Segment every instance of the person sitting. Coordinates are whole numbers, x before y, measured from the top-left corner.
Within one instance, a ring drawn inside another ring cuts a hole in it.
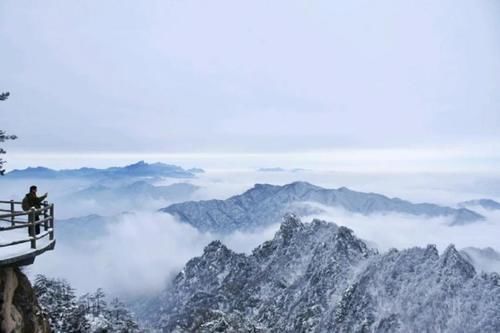
[[[41,208],[42,203],[47,197],[49,193],[45,193],[42,197],[37,197],[37,186],[34,185],[30,187],[29,193],[26,194],[22,202],[22,208],[24,211],[28,211],[33,208],[37,209]],[[31,223],[39,221],[39,213],[27,215],[29,216],[28,222]],[[33,235],[32,228],[29,227],[28,230],[30,236],[34,236],[40,233],[40,226],[38,223],[35,227],[35,235]]]

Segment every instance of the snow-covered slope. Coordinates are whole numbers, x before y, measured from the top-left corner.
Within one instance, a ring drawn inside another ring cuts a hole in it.
[[[500,332],[500,278],[498,274],[477,274],[472,265],[451,246],[440,256],[434,246],[407,249],[402,251],[392,250],[382,256],[371,250],[347,228],[317,220],[305,225],[296,217],[287,215],[273,240],[265,242],[248,255],[234,253],[216,240],[206,247],[202,256],[190,260],[172,283],[159,296],[149,300],[139,313],[144,320],[166,332],[471,332]]]
[[[396,198],[389,198],[381,194],[357,192],[344,187],[337,189],[326,189],[304,182],[296,182],[283,186],[257,184],[251,189],[240,195],[234,196],[226,200],[192,201],[168,206],[160,211],[178,216],[181,220],[203,231],[230,232],[236,230],[257,228],[275,223],[287,212],[292,212],[300,216],[322,212],[317,206],[308,204],[313,203],[331,207],[340,207],[348,211],[368,215],[374,213],[381,213],[392,212],[430,217],[449,217],[452,224],[456,225],[482,220],[483,216],[464,208],[457,209],[426,203],[416,204]]]

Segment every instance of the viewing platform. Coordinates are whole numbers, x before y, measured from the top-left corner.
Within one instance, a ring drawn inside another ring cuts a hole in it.
[[[13,266],[23,266],[32,264],[37,256],[49,250],[53,250],[55,246],[54,229],[54,205],[47,202],[43,203],[41,208],[37,209],[33,208],[28,211],[22,211],[22,202],[11,201],[0,201],[0,267]],[[39,233],[36,233],[38,225]]]

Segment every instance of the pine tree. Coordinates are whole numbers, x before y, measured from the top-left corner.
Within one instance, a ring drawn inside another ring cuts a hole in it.
[[[5,141],[8,140],[15,140],[17,137],[14,135],[9,135],[4,131],[0,129],[0,143]],[[0,175],[4,175],[5,171],[3,167],[6,162],[6,161],[0,158]],[[0,101],[5,101],[10,95],[9,91],[4,93],[0,93]],[[0,155],[6,153],[6,151],[0,147]]]
[[[139,332],[139,327],[133,319],[132,315],[127,308],[126,310],[125,304],[118,299],[119,298],[115,298],[111,301],[108,313],[109,311],[109,317],[112,327],[113,332],[128,333]]]
[[[50,279],[42,275],[37,275],[35,279],[35,283],[34,287],[35,293],[44,311],[48,314],[53,331],[57,333],[69,333],[86,332],[89,326],[85,318],[86,313],[84,308],[76,302],[76,297],[72,288],[66,280]]]
[[[107,304],[105,300],[106,295],[102,289],[103,288],[98,288],[95,293],[90,296],[93,303],[92,306],[92,313],[96,316],[102,314],[107,307]]]
[[[37,275],[35,281],[34,289],[38,299],[42,307],[49,317],[53,333],[137,333],[141,332],[138,325],[134,320],[132,315],[123,302],[116,298],[112,300],[108,306],[106,299],[106,295],[101,288],[97,289],[94,293],[82,295],[77,301],[73,288],[64,280],[47,278],[43,275]]]
[[[100,287],[96,292],[89,294],[88,293],[79,298],[79,303],[85,311],[85,317],[90,325],[89,332],[94,333],[114,332],[109,319],[107,306],[105,299],[106,295]]]

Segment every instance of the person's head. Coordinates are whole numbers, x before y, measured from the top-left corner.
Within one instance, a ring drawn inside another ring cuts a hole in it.
[[[37,186],[33,185],[30,187],[30,193],[35,193],[36,195],[37,190]]]

